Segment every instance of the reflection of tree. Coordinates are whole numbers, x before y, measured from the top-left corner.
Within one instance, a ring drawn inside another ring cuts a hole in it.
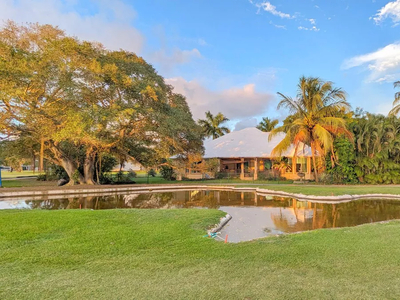
[[[276,228],[284,232],[293,232],[309,230],[321,228],[329,228],[355,226],[360,224],[400,218],[400,206],[398,201],[382,200],[360,200],[345,203],[333,204],[311,203],[304,205],[305,201],[300,206],[305,206],[299,208],[298,202],[295,200],[290,208],[281,210],[279,214],[271,216]],[[295,218],[295,223],[290,218],[290,211]]]
[[[39,209],[52,210],[63,209],[67,208],[68,204],[68,200],[66,199],[47,199],[43,200],[27,200],[25,201],[26,205],[32,209]]]

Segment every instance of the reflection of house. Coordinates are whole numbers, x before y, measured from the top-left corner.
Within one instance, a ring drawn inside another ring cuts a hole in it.
[[[273,149],[280,143],[285,134],[283,133],[277,135],[269,141],[269,133],[263,132],[255,128],[247,128],[242,130],[232,132],[214,140],[209,140],[204,143],[205,152],[204,159],[217,158],[220,160],[220,171],[228,176],[234,177],[235,176],[243,180],[250,179],[258,179],[263,174],[274,173],[273,166],[279,159],[282,161],[280,170],[274,171],[279,175],[288,179],[299,179],[300,175],[304,175],[304,179],[308,180],[313,179],[312,169],[311,152],[310,148],[302,144],[296,150],[293,145],[284,153],[282,157],[278,157],[272,154]],[[191,178],[190,173],[185,176]]]

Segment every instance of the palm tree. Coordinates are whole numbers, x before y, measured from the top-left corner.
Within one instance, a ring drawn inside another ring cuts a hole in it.
[[[315,156],[317,151],[322,157],[333,148],[334,135],[335,136],[341,133],[351,137],[351,133],[348,131],[345,120],[340,116],[342,112],[350,108],[349,104],[346,100],[346,93],[339,88],[334,88],[332,82],[325,82],[318,78],[310,77],[301,77],[298,86],[298,91],[296,99],[277,93],[281,98],[278,108],[284,107],[289,109],[293,118],[293,122],[288,122],[281,126],[273,130],[269,136],[270,141],[274,136],[280,132],[286,132],[285,138],[274,148],[273,153],[280,156],[285,151],[293,144],[296,151],[300,143],[310,146],[311,148],[315,179],[318,183],[318,175]]]
[[[226,133],[230,133],[230,132],[229,128],[220,125],[228,121],[230,120],[221,113],[220,112],[215,116],[212,115],[210,111],[206,111],[206,119],[202,120],[202,119],[198,120],[198,124],[202,127],[206,137],[210,137],[210,136],[214,139],[215,139],[222,136]]]
[[[279,121],[275,119],[273,120],[272,120],[267,117],[266,117],[262,119],[262,120],[256,128],[264,132],[269,132],[271,131],[278,125]]]
[[[396,92],[395,95],[395,99],[393,103],[393,107],[392,109],[389,113],[389,115],[397,115],[400,111],[400,92]],[[400,81],[396,81],[394,84],[395,89],[396,88],[400,88]]]

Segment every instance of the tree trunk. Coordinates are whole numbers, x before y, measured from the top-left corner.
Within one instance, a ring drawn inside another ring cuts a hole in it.
[[[64,168],[68,175],[70,179],[68,185],[73,185],[77,183],[82,184],[85,182],[84,178],[80,172],[79,172],[77,167],[73,161],[69,159],[65,158],[64,157],[61,161],[61,166]],[[76,173],[77,173],[77,177],[79,177],[74,179]],[[77,181],[79,182],[75,182],[75,179],[79,180]]]
[[[44,163],[43,165],[44,161],[44,138],[41,138],[40,145],[40,153],[39,168],[39,172],[43,172],[44,168]]]
[[[84,165],[84,180],[85,184],[91,185],[95,185],[97,183],[94,181],[95,171],[95,164],[94,166],[95,158],[95,153],[88,151],[86,154]]]
[[[315,149],[315,147],[314,142],[311,142],[311,148],[312,156],[314,171],[315,181],[318,182],[318,174],[316,166]]]
[[[36,157],[34,151],[32,154],[32,169],[34,175],[35,173],[35,163]]]
[[[54,155],[53,161],[64,168],[70,180],[68,184],[69,185],[73,185],[76,183],[74,179],[76,173],[77,174],[77,178],[76,178],[81,185],[85,182],[84,178],[80,172],[78,170],[77,164],[60,150],[56,145],[53,145],[50,149]]]

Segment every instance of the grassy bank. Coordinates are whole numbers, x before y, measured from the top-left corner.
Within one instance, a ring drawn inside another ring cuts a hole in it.
[[[223,244],[203,237],[205,228],[216,221],[222,213],[214,210],[119,210],[97,211],[80,210],[58,211],[0,211],[0,299],[82,298],[111,299],[264,299],[381,298],[400,298],[399,276],[400,250],[400,222],[394,222],[333,230],[322,230],[287,236],[275,237],[242,244]]]
[[[390,185],[381,185],[377,186],[371,185],[325,185],[309,185],[289,184],[285,185],[281,184],[258,184],[254,185],[247,185],[248,187],[252,187],[256,186],[262,188],[278,191],[282,191],[292,193],[310,195],[325,196],[352,195],[375,194],[400,194],[400,186]],[[235,185],[239,187],[243,187],[243,185]]]

